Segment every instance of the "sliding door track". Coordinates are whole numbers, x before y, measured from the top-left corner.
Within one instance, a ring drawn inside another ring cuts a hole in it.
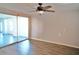
[[[1,49],[12,45],[17,44],[26,40],[29,40],[27,39],[23,40],[22,40],[18,42],[15,42],[11,44],[1,47],[0,48]]]

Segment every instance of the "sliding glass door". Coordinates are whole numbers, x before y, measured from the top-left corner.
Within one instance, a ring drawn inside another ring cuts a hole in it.
[[[28,39],[28,18],[26,17],[15,16],[11,15],[3,14],[0,13],[0,47],[2,47],[13,43],[18,42],[23,40]]]
[[[22,41],[23,40],[28,39],[28,18],[24,17],[22,17],[18,16],[18,23],[17,21],[18,25],[18,41]]]

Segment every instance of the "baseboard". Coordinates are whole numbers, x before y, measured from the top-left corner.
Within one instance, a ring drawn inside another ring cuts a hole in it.
[[[56,44],[61,45],[62,45],[75,48],[79,49],[79,46],[75,46],[67,44],[55,42],[50,41],[41,39],[36,38],[32,38],[30,39],[37,40],[47,42]]]

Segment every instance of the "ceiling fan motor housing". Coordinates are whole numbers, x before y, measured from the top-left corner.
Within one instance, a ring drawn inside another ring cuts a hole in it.
[[[43,7],[38,7],[37,9],[38,11],[42,11],[43,9]]]
[[[41,6],[43,4],[41,3],[37,3]]]

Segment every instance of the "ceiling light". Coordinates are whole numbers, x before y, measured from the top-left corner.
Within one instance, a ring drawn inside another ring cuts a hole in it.
[[[41,16],[44,12],[45,11],[37,11],[37,14],[38,12]]]

